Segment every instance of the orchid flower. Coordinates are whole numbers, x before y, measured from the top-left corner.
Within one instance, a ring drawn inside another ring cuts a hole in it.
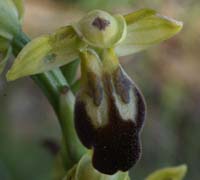
[[[15,60],[13,65],[7,74],[7,80],[13,80],[25,76],[44,72],[67,64],[73,61],[79,57],[81,61],[81,87],[79,92],[76,97],[75,110],[75,127],[78,135],[81,141],[85,146],[93,151],[92,158],[92,163],[95,169],[105,174],[113,174],[119,171],[127,171],[137,162],[141,155],[140,138],[140,134],[145,118],[145,103],[142,94],[136,85],[126,73],[119,62],[119,57],[129,55],[138,52],[151,46],[159,43],[171,37],[180,31],[182,27],[182,23],[158,14],[154,10],[148,9],[143,9],[127,15],[113,15],[101,10],[95,10],[89,13],[79,21],[65,27],[59,29],[53,34],[42,36],[31,41],[19,54]]]

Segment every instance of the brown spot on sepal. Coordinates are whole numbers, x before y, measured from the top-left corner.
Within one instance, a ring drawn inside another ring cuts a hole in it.
[[[96,27],[101,31],[106,29],[106,27],[111,23],[109,21],[100,17],[96,17],[92,23],[92,25]]]
[[[121,117],[117,108],[115,104],[115,100],[112,94],[111,76],[106,76],[104,81],[105,91],[108,96],[107,102],[108,102],[109,121],[106,125],[102,127],[96,128],[92,125],[92,122],[86,110],[85,102],[82,102],[78,97],[75,106],[75,127],[79,137],[81,141],[85,146],[89,148],[93,148],[94,152],[93,157],[93,166],[99,171],[106,174],[114,174],[119,170],[126,171],[132,167],[136,163],[140,157],[141,153],[140,137],[140,131],[144,121],[145,115],[145,104],[142,96],[139,90],[132,83],[132,89],[136,97],[137,109],[137,113],[135,117],[135,121],[131,120],[125,120]]]

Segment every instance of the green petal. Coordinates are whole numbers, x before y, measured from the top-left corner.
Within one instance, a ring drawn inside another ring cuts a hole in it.
[[[83,48],[85,45],[78,37],[71,26],[67,26],[60,29],[55,33],[51,35],[48,35],[37,38],[26,45],[16,58],[12,67],[8,72],[7,77],[8,80],[14,80],[21,77],[35,74],[47,71],[52,69],[66,64],[74,60],[78,57],[79,49]]]
[[[187,166],[185,165],[180,165],[182,166],[174,167],[166,168],[159,170],[156,171],[148,176],[145,180],[183,180],[183,178],[184,178],[187,171]]]
[[[13,36],[17,34],[19,31],[20,27],[20,23],[18,18],[19,18],[18,14],[18,10],[16,8],[15,3],[11,0],[0,0],[0,36],[11,40]]]
[[[177,21],[161,15],[157,14],[153,10],[145,9],[146,10],[141,10],[125,16],[126,21],[128,25],[127,28],[127,35],[124,41],[116,47],[116,51],[119,56],[123,56],[138,52],[151,46],[159,43],[173,36],[181,30],[183,25],[182,22]]]

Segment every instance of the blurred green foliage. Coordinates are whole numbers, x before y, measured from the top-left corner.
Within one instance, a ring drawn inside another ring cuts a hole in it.
[[[73,3],[78,5],[82,7],[83,8],[88,9],[92,9],[96,8],[100,9],[101,8],[106,9],[110,9],[114,6],[119,6],[128,5],[135,1],[133,0],[113,0],[115,1],[111,0],[63,0],[67,3]]]
[[[200,133],[199,129],[200,125],[199,116],[200,118],[200,80],[199,75],[200,63],[199,59],[200,53],[199,49],[200,45],[200,26],[199,19],[200,13],[199,9],[200,5],[200,0],[180,0],[168,1],[160,0],[150,1],[146,0],[142,1],[130,0],[131,1],[91,0],[75,0],[71,1],[66,0],[66,8],[73,3],[79,4],[78,8],[82,8],[81,11],[85,11],[89,9],[96,8],[110,9],[112,11],[117,11],[121,9],[126,13],[144,7],[153,8],[160,12],[184,22],[184,27],[182,32],[170,40],[160,45],[143,52],[121,59],[123,65],[127,72],[138,85],[142,91],[146,99],[148,109],[148,113],[146,123],[142,133],[143,155],[140,162],[132,169],[131,174],[132,179],[138,180],[142,180],[149,174],[155,170],[160,168],[182,164],[188,164],[188,174],[186,179],[194,180],[198,180],[200,175],[200,142],[199,144]],[[60,140],[60,131],[54,114],[46,99],[41,93],[39,89],[27,78],[8,84],[3,84],[3,77],[0,81],[0,180],[25,180],[29,179],[38,180],[46,180],[50,179],[54,158],[47,150],[42,147],[41,142],[46,138]],[[46,25],[48,30],[48,22]]]

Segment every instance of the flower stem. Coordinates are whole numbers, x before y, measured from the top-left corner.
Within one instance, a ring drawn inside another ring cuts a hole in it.
[[[61,153],[63,154],[64,169],[67,170],[70,168],[78,161],[85,151],[85,149],[80,142],[77,136],[74,128],[73,117],[75,98],[73,94],[69,88],[68,83],[66,79],[63,74],[59,68],[36,75],[30,76],[42,90],[48,99],[54,110],[56,114],[60,124],[62,132],[63,137],[63,141],[65,151]],[[14,56],[15,55],[16,57],[23,48],[30,40],[25,33],[21,32],[12,42]]]

